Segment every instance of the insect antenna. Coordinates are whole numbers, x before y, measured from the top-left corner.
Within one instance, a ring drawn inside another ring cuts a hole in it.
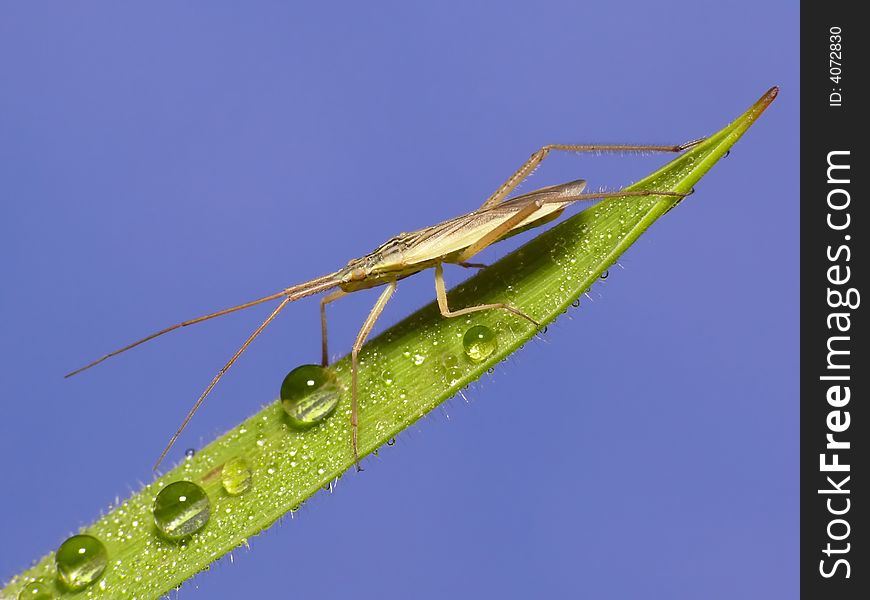
[[[103,356],[79,368],[64,375],[65,379],[71,377],[99,364],[108,359],[177,329],[181,328],[252,307],[271,300],[286,297],[289,302],[329,289],[339,284],[335,273],[326,276],[317,278],[301,284],[287,288],[279,292],[251,301],[178,323],[160,330]]]
[[[153,466],[153,470],[157,470],[160,465],[181,434],[193,417],[206,398],[224,375],[246,349],[284,308],[296,298],[287,296],[257,328],[247,339],[231,358],[220,370],[192,406],[179,427],[173,434]]]

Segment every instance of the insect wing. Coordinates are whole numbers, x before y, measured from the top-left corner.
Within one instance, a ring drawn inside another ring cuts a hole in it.
[[[578,180],[567,183],[546,187],[505,201],[497,206],[458,217],[409,235],[406,239],[408,245],[403,254],[403,262],[407,265],[423,263],[440,258],[467,248],[532,202],[540,201],[543,205],[525,220],[512,228],[518,229],[544,219],[555,212],[560,211],[573,202],[570,198],[582,192],[586,184],[585,180]]]

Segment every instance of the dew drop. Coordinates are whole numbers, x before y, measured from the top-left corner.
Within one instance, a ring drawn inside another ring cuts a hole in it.
[[[604,280],[608,278],[609,274],[609,270],[605,270],[600,276],[600,279]]]
[[[484,325],[475,325],[467,330],[463,338],[463,344],[465,352],[471,361],[476,362],[481,362],[493,354],[497,347],[497,341],[495,333],[488,327]]]
[[[578,298],[572,302],[572,306],[575,308],[577,308],[579,307],[581,303],[579,298]]]
[[[317,365],[302,365],[289,373],[282,383],[280,393],[283,408],[294,425],[298,427],[306,427],[311,426],[321,421],[330,415],[338,404],[340,397],[340,389],[334,374],[329,370]]]
[[[179,540],[200,530],[207,524],[210,516],[210,501],[205,491],[198,485],[189,481],[182,480],[169,484],[160,491],[155,498],[153,506],[153,513],[156,525],[163,535],[172,541]]]
[[[101,541],[91,535],[75,535],[63,542],[56,552],[55,560],[59,579],[71,592],[81,590],[93,584],[102,574],[107,566],[108,558],[107,550]]]
[[[40,581],[35,581],[26,585],[19,593],[18,600],[50,600],[54,597],[50,586],[44,582]]]
[[[387,385],[392,385],[394,381],[394,376],[390,370],[384,370],[381,375],[382,381]]]
[[[185,458],[186,460],[190,460],[195,456],[196,450],[193,448],[189,448],[185,450]]]
[[[221,471],[221,482],[224,489],[227,493],[234,496],[242,494],[250,487],[252,480],[252,472],[246,460],[240,456],[227,461]]]
[[[394,446],[396,442],[396,440],[395,438],[391,438],[385,443],[389,446]]]

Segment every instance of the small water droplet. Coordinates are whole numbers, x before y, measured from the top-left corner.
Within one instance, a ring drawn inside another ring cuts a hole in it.
[[[386,442],[388,446],[394,446],[396,442],[396,440],[395,438],[391,438]]]
[[[600,275],[600,279],[604,280],[608,278],[609,274],[609,270],[606,270],[605,272]]]
[[[392,385],[394,381],[394,376],[390,370],[384,370],[381,375],[382,381],[387,385]]]
[[[221,482],[224,489],[227,493],[234,496],[242,494],[250,487],[252,480],[252,472],[246,460],[240,456],[227,461],[221,471]]]
[[[160,491],[155,498],[153,506],[153,512],[155,523],[160,531],[170,540],[179,540],[200,530],[207,524],[210,516],[210,501],[205,491],[198,485],[189,481],[182,480],[169,484]]]
[[[440,365],[445,371],[449,371],[457,368],[460,364],[458,357],[452,354],[446,354],[446,353],[440,356]]]
[[[55,559],[58,576],[63,585],[71,591],[81,590],[93,584],[102,574],[107,566],[108,558],[107,550],[101,541],[91,535],[75,535],[63,542],[56,552]]]
[[[426,358],[424,355],[418,354],[414,354],[413,357],[413,363],[415,366],[419,366],[423,364]]]
[[[581,303],[579,298],[578,298],[572,302],[572,306],[575,308],[577,308],[579,307]]]
[[[189,448],[185,450],[185,459],[188,460],[192,459],[195,455],[196,451],[194,448]]]
[[[318,365],[302,365],[289,373],[282,382],[280,394],[283,408],[290,418],[292,423],[298,427],[309,427],[321,421],[330,415],[338,404],[340,397],[340,388],[334,375],[331,371]]]
[[[466,355],[474,362],[481,362],[493,354],[497,347],[497,339],[495,333],[488,327],[484,325],[475,325],[467,330],[463,338],[463,344]]]
[[[51,586],[42,581],[35,581],[26,585],[19,593],[18,600],[50,600],[54,597],[53,595]]]

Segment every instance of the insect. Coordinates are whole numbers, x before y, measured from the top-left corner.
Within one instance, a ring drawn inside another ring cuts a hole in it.
[[[380,286],[386,286],[362,326],[352,347],[351,358],[351,410],[352,450],[357,469],[361,471],[358,447],[358,354],[396,288],[399,280],[429,268],[434,268],[436,297],[441,314],[449,318],[486,310],[505,310],[538,326],[538,322],[518,308],[505,303],[486,304],[456,309],[450,309],[443,274],[443,263],[450,263],[471,268],[486,267],[469,261],[487,247],[525,229],[540,226],[559,217],[574,202],[611,197],[647,196],[686,196],[675,192],[650,190],[584,193],[586,183],[583,179],[547,187],[508,199],[508,195],[531,174],[552,151],[575,152],[681,152],[699,144],[702,140],[672,146],[646,145],[574,145],[552,144],[539,149],[476,210],[432,226],[395,236],[365,256],[352,260],[339,270],[252,301],[172,325],[107,354],[64,376],[71,377],[106,360],[171,331],[238,311],[273,300],[281,299],[276,308],[254,331],[218,372],[193,405],[162,451],[153,468],[157,469],[204,401],[227,371],[254,340],[290,302],[331,290],[320,302],[322,341],[321,363],[325,368],[329,361],[327,341],[326,305],[355,291]]]

